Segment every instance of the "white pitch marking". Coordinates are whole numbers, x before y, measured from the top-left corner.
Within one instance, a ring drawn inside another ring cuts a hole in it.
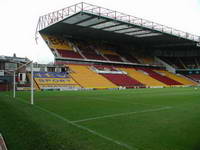
[[[97,117],[88,118],[79,120],[72,121],[70,122],[76,123],[88,121],[94,120],[107,118],[111,118],[115,117],[128,115],[135,114],[144,113],[151,112],[155,112],[165,110],[172,109],[172,107],[168,106],[166,107],[159,108],[153,109],[149,109],[141,111],[130,112],[124,113],[113,114],[109,115],[105,115]]]
[[[74,126],[87,131],[102,138],[112,142],[116,144],[124,147],[130,150],[138,150],[138,148],[135,148],[134,146],[134,148],[126,144],[119,141],[113,139],[109,137],[102,135],[102,134],[88,128],[81,125],[77,124],[76,123],[69,120],[53,112],[47,110],[41,107],[35,105],[33,106],[39,109],[52,115],[53,116],[57,117],[57,118],[62,120]]]
[[[67,119],[53,112],[49,111],[48,110],[41,107],[40,106],[32,105],[34,107],[45,112],[50,114],[51,115],[72,125],[83,130],[88,131],[88,132],[98,136],[104,139],[112,142],[123,147],[124,147],[129,150],[138,150],[138,148],[134,147],[132,147],[128,145],[117,140],[115,140],[107,136],[102,135],[102,134],[97,132],[93,130],[78,124],[74,123],[74,122]],[[18,98],[21,102],[28,104],[30,104],[23,100]]]

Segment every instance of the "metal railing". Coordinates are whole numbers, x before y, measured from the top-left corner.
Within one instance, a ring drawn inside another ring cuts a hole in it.
[[[43,16],[40,16],[39,19],[36,30],[36,33],[41,30],[62,20],[66,18],[79,12],[84,12],[100,16],[105,17],[112,19],[118,20],[123,22],[128,23],[135,25],[142,26],[142,27],[150,29],[169,34],[179,37],[191,40],[193,41],[200,42],[200,36],[199,36],[185,32],[166,26],[147,20],[129,15],[119,12],[105,8],[97,6],[83,2],[76,4],[59,10],[49,13]]]

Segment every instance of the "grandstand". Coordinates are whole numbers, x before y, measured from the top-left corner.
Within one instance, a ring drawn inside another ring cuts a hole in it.
[[[30,150],[40,149],[79,150],[182,150],[199,150],[200,128],[200,122],[199,118],[200,110],[199,100],[200,94],[200,37],[146,20],[97,6],[85,3],[79,3],[40,17],[37,28],[36,35],[40,34],[54,56],[54,63],[40,64],[34,63],[25,58],[18,58],[14,57],[10,60],[0,56],[0,90],[6,91],[0,93],[0,136],[4,137],[9,149]],[[0,150],[3,148],[0,140]]]
[[[46,42],[55,57],[55,64],[64,64],[71,70],[68,75],[68,83],[63,82],[62,84],[73,85],[78,88],[101,89],[131,88],[148,87],[163,87],[186,86],[193,86],[198,85],[199,77],[198,79],[199,74],[187,74],[191,69],[198,71],[200,62],[199,61],[199,47],[200,37],[146,20],[115,11],[110,10],[86,3],[79,3],[74,5],[48,14],[40,17],[38,23],[37,30]],[[40,87],[44,86],[36,77],[35,80]],[[51,84],[58,81],[53,79]]]

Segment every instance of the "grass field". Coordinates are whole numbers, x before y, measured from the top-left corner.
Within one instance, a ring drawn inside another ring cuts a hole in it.
[[[10,92],[0,92],[0,133],[2,133],[6,141],[9,150],[130,150],[200,150],[200,89],[188,88],[165,88],[161,89],[137,89],[123,90],[119,91],[115,90],[83,91],[57,91],[35,92],[35,106],[29,105],[30,97],[30,92],[17,92],[17,98],[13,99]]]

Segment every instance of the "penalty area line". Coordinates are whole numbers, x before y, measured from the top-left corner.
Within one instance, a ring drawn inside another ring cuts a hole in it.
[[[39,110],[47,113],[51,115],[52,116],[56,117],[56,118],[61,120],[78,128],[86,131],[101,138],[102,138],[115,144],[123,147],[129,150],[138,150],[138,147],[137,149],[134,145],[134,147],[127,144],[114,139],[110,137],[104,135],[94,130],[90,129],[86,127],[73,122],[74,121],[71,121],[65,118],[64,117],[57,114],[46,109],[36,105],[33,105],[29,104],[33,107],[37,108]],[[17,98],[21,101],[20,102],[26,103],[24,104],[28,104],[30,103],[28,103],[22,99]]]
[[[102,138],[112,142],[116,144],[126,148],[130,150],[138,150],[138,148],[134,147],[132,147],[128,145],[117,140],[115,140],[107,136],[103,135],[100,133],[96,132],[96,131],[83,126],[75,123],[55,113],[41,107],[35,105],[33,106],[45,112],[50,114],[55,117],[68,123],[69,124],[70,124],[76,127],[89,132],[90,133],[91,133]]]
[[[94,120],[102,119],[106,118],[110,118],[122,116],[135,114],[146,113],[151,112],[155,112],[165,110],[172,109],[172,107],[168,106],[166,107],[157,108],[153,109],[149,109],[141,111],[130,112],[124,113],[113,114],[109,115],[105,115],[97,117],[88,118],[79,120],[72,121],[70,122],[77,123],[84,122]]]

